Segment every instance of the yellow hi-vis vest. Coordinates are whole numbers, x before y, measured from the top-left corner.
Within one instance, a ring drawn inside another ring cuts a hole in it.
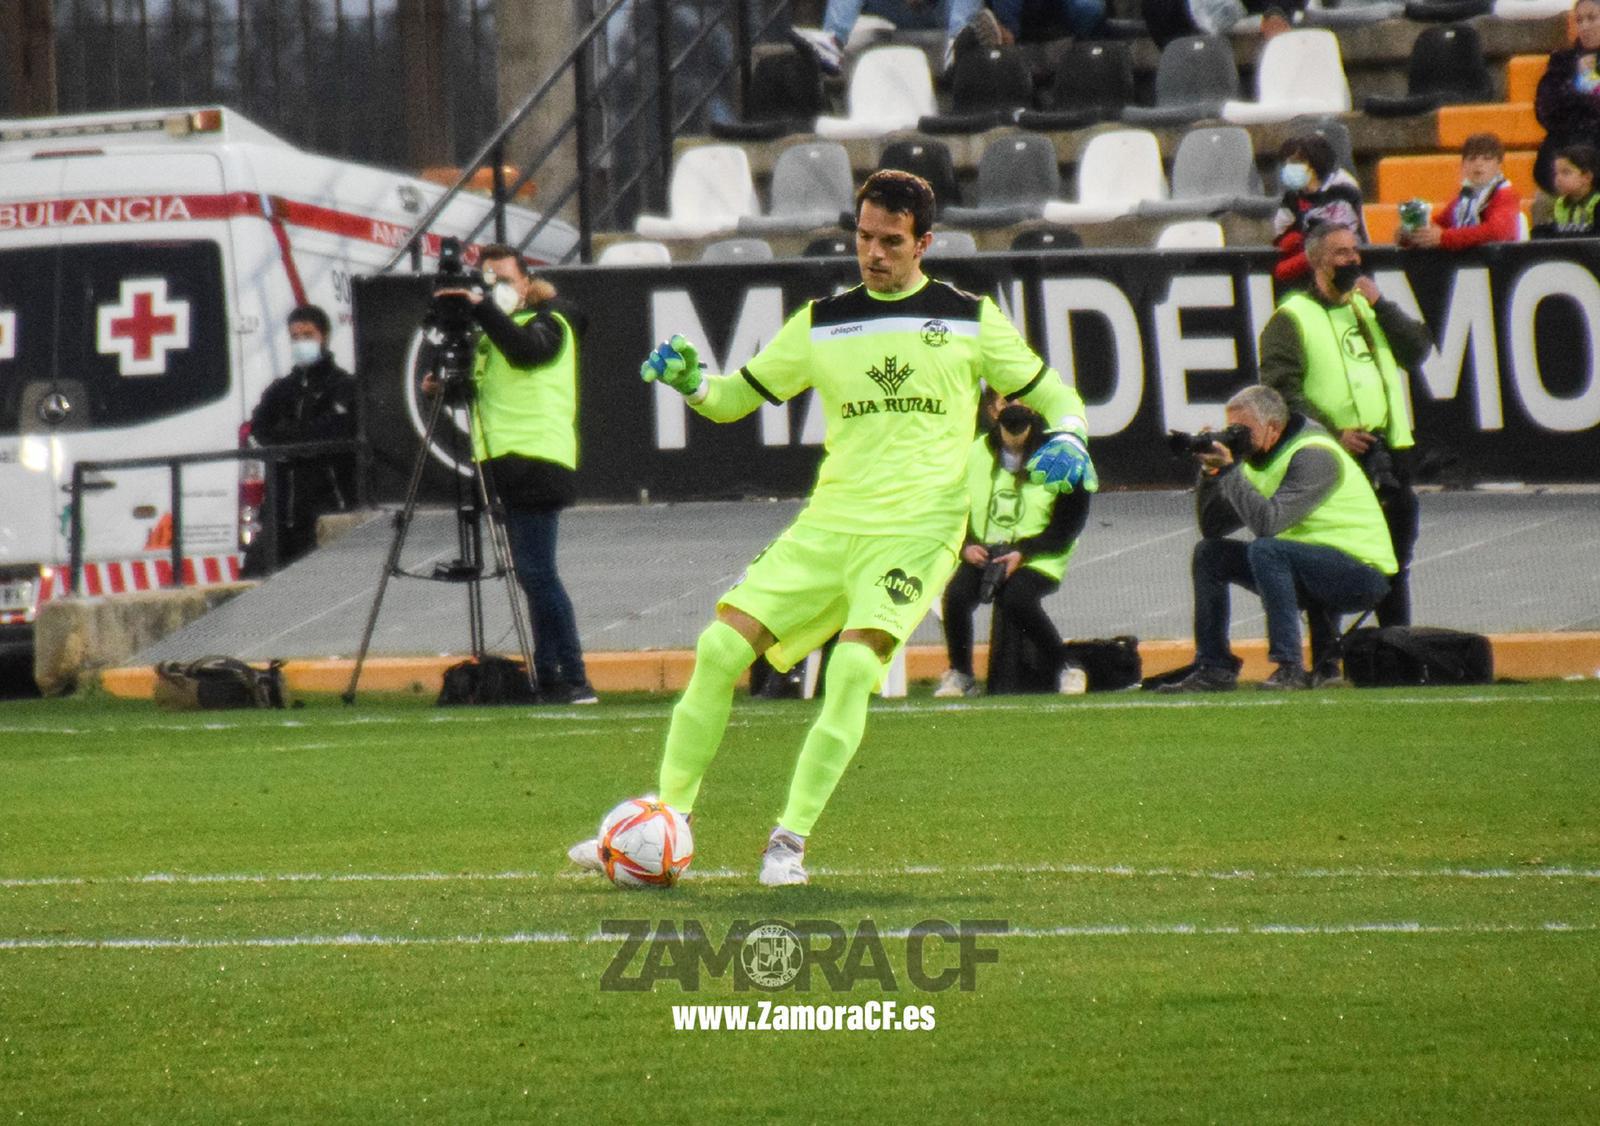
[[[1394,575],[1398,568],[1387,523],[1367,479],[1353,458],[1325,431],[1306,426],[1299,434],[1275,448],[1262,469],[1243,462],[1239,469],[1249,483],[1266,498],[1272,496],[1279,488],[1296,451],[1313,445],[1331,451],[1339,462],[1340,480],[1326,498],[1299,522],[1278,534],[1276,538],[1336,548],[1387,575]]]
[[[1057,496],[1024,477],[1022,485],[996,458],[985,437],[979,436],[970,449],[967,470],[969,506],[969,526],[974,540],[985,545],[1016,542],[1039,533],[1049,524]],[[1063,578],[1069,558],[1077,546],[1074,542],[1064,551],[1031,557],[1023,564],[1058,582]]]
[[[557,313],[547,312],[563,325],[562,349],[551,361],[533,368],[514,368],[484,334],[477,340],[474,376],[476,395],[472,432],[474,459],[480,461],[509,454],[535,458],[576,470],[577,351],[571,325]],[[521,327],[539,314],[530,310],[513,313],[512,320]]]
[[[1352,293],[1349,302],[1329,308],[1302,291],[1287,296],[1278,307],[1297,323],[1305,360],[1304,395],[1335,431],[1357,429],[1380,434],[1392,449],[1410,448],[1414,443],[1409,423],[1404,379],[1372,308],[1359,293]]]

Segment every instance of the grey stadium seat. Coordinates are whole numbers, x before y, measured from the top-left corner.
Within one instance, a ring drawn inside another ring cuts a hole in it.
[[[741,262],[768,261],[774,258],[774,252],[770,244],[761,238],[749,237],[741,237],[721,240],[707,244],[700,254],[699,261],[728,263]]]
[[[1239,97],[1240,84],[1232,46],[1228,39],[1216,36],[1192,35],[1175,39],[1164,48],[1159,59],[1155,80],[1155,106],[1130,105],[1123,110],[1122,121],[1140,125],[1183,124],[1219,116],[1223,102]]]
[[[1040,134],[1010,133],[992,139],[979,160],[975,207],[947,207],[943,213],[945,221],[957,226],[991,227],[1008,225],[1041,216],[1044,203],[1060,196],[1060,176],[1054,141]]]
[[[775,162],[771,180],[771,210],[766,214],[741,217],[737,230],[746,234],[804,231],[819,227],[838,226],[853,210],[854,186],[849,155],[839,142],[820,141],[794,145],[782,151]]]
[[[1209,215],[1229,211],[1259,217],[1271,216],[1278,206],[1278,199],[1264,195],[1250,133],[1242,127],[1229,126],[1194,129],[1184,134],[1173,161],[1170,199],[1147,200],[1139,204],[1137,214],[1143,216]]]
[[[977,253],[977,246],[974,236],[967,231],[957,230],[935,230],[925,257],[929,258],[946,257],[959,257]]]

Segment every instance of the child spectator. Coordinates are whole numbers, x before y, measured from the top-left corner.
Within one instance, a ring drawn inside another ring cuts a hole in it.
[[[1553,163],[1553,181],[1557,192],[1550,221],[1537,225],[1532,232],[1533,238],[1592,237],[1596,235],[1596,208],[1600,201],[1600,193],[1595,187],[1596,176],[1600,169],[1600,151],[1588,143],[1577,143],[1560,150]]]
[[[1462,188],[1453,199],[1434,208],[1432,222],[1415,229],[1402,229],[1397,235],[1397,243],[1405,247],[1459,250],[1495,242],[1518,241],[1521,206],[1520,197],[1502,172],[1504,149],[1499,137],[1492,133],[1478,133],[1467,137],[1462,150]]]
[[[1309,282],[1311,270],[1304,249],[1305,235],[1315,226],[1329,224],[1354,230],[1360,243],[1368,241],[1362,214],[1362,190],[1352,175],[1337,165],[1337,156],[1330,142],[1319,134],[1312,133],[1288,138],[1280,148],[1280,183],[1284,190],[1283,202],[1274,217],[1274,244],[1281,254],[1273,274],[1280,283]]]

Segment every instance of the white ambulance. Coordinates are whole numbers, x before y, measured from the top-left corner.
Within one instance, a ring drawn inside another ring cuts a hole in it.
[[[285,317],[297,303],[318,303],[335,323],[330,346],[340,364],[352,371],[351,276],[379,270],[444,191],[421,179],[303,152],[226,108],[202,107],[0,121],[0,653],[15,654],[31,645],[31,626],[40,603],[68,595],[69,499],[74,462],[230,450],[268,383],[291,370]],[[170,585],[171,500],[168,469],[99,472],[89,477],[82,505],[84,594],[101,595]],[[187,582],[212,583],[238,577],[242,497],[239,465],[222,461],[184,469],[180,519]],[[454,199],[428,232],[422,269],[433,270],[441,237],[467,237],[491,209],[487,197],[466,193]],[[561,261],[578,241],[572,226],[552,220],[526,249],[531,261]],[[507,235],[518,243],[540,218],[527,208],[507,207]],[[476,234],[476,245],[494,240],[492,223]]]

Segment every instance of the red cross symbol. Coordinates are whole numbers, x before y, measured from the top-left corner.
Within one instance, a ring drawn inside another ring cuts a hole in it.
[[[100,353],[117,355],[119,374],[125,376],[160,375],[167,371],[167,351],[189,347],[189,302],[168,300],[166,278],[139,278],[122,280],[117,304],[99,306],[97,322],[97,348]]]

